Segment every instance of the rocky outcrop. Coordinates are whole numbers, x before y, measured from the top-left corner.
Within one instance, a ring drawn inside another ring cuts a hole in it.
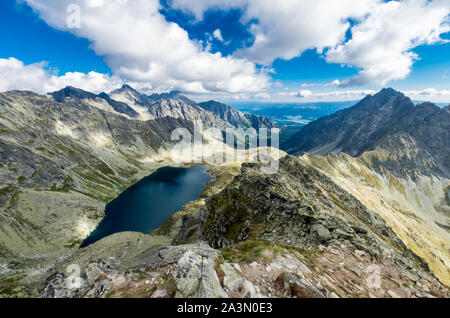
[[[447,247],[450,243],[450,234],[443,225],[449,224],[449,215],[450,207],[447,200],[449,180],[445,178],[433,175],[422,174],[418,171],[404,177],[405,172],[409,168],[403,164],[414,157],[396,157],[400,150],[394,153],[390,153],[380,150],[368,152],[357,158],[342,153],[338,155],[330,154],[325,157],[307,154],[303,155],[300,159],[314,166],[355,197],[363,204],[382,217],[409,249],[425,260],[432,271],[445,284],[450,285],[450,276],[448,270],[450,261]],[[400,169],[397,174],[391,173],[391,169]]]
[[[380,260],[374,261],[368,254],[344,245],[304,249],[287,247],[264,241],[248,241],[220,251],[215,250],[202,243],[159,248],[141,262],[140,266],[127,268],[116,258],[108,258],[90,262],[80,273],[78,281],[63,272],[53,273],[44,283],[40,297],[52,298],[69,297],[103,298],[107,297],[162,298],[174,297],[243,298],[285,297],[306,298],[375,297],[449,297],[448,290],[427,273],[402,267],[394,263],[389,253],[385,252]]]
[[[211,248],[208,245],[191,245],[171,247],[164,248],[159,251],[157,260],[151,260],[150,268],[157,268],[171,264],[175,264],[171,273],[176,283],[176,292],[175,297],[188,298],[188,297],[199,298],[208,298],[229,297],[222,288],[215,270],[216,264],[220,254],[218,251]]]
[[[405,248],[393,232],[377,214],[370,211],[355,198],[313,167],[292,156],[286,156],[280,160],[278,173],[271,175],[263,175],[256,164],[243,164],[241,174],[236,177],[231,184],[218,194],[208,199],[204,208],[203,225],[203,235],[212,246],[222,247],[249,239],[258,237],[285,243],[305,245],[312,243],[325,243],[333,238],[348,240],[376,255],[379,243],[375,233],[384,237],[388,243],[400,248]]]
[[[417,255],[425,255],[420,253],[392,229],[393,223],[383,220],[385,214],[369,204],[365,205],[360,202],[365,199],[343,189],[347,186],[340,186],[329,177],[314,168],[309,163],[294,157],[288,156],[281,159],[279,171],[274,175],[262,175],[256,166],[249,164],[243,165],[241,174],[237,176],[229,186],[219,193],[206,201],[202,219],[202,235],[213,247],[227,247],[247,240],[262,239],[290,246],[308,247],[322,245],[349,245],[377,259],[388,249],[394,250],[392,256],[398,267],[407,264],[407,268],[429,271],[427,261]],[[440,276],[444,282],[446,276]]]
[[[85,270],[81,272],[79,277],[73,277],[62,272],[57,272],[50,276],[45,282],[41,296],[45,298],[105,297],[116,294],[139,295],[139,284],[143,283],[144,290],[140,292],[144,296],[174,297],[215,298],[228,296],[221,286],[215,269],[220,252],[202,244],[166,247],[160,249],[148,259],[143,261],[139,267],[131,268],[122,268],[118,259],[114,258],[102,259],[88,264]]]
[[[257,130],[260,128],[275,128],[279,126],[273,121],[266,117],[243,113],[232,107],[225,104],[214,101],[209,101],[197,104],[202,108],[218,116],[227,122],[236,127],[254,128]]]

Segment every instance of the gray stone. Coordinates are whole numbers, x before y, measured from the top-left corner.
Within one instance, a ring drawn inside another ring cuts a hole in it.
[[[167,296],[167,292],[165,288],[160,288],[162,287],[158,288],[152,295],[151,298],[165,298]]]
[[[337,229],[333,231],[333,236],[340,237],[345,239],[349,239],[353,238],[353,235],[344,231],[340,229]]]
[[[330,233],[323,225],[319,224],[314,224],[311,228],[311,234],[313,238],[314,239],[318,242],[320,243],[324,243],[328,241],[332,238]]]

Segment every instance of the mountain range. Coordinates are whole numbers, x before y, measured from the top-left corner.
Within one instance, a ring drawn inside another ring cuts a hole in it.
[[[279,126],[273,121],[266,117],[252,114],[248,113],[243,113],[232,107],[225,104],[214,101],[209,101],[207,102],[199,103],[200,107],[207,111],[215,114],[225,121],[236,127],[254,128],[257,130],[260,128],[275,128]]]
[[[195,120],[201,120],[206,127],[225,128],[278,127],[271,119],[242,113],[227,105],[212,101],[198,104],[178,92],[145,95],[126,85],[110,93],[94,94],[71,87],[43,96],[31,92],[13,91],[0,94],[0,296],[9,297],[334,297],[450,297],[450,231],[449,125],[450,106],[440,108],[430,103],[415,104],[403,94],[392,89],[385,89],[374,95],[369,95],[352,107],[321,118],[307,125],[281,145],[289,154],[279,160],[279,170],[274,174],[262,174],[262,163],[224,163],[210,166],[208,172],[212,177],[198,199],[187,204],[160,228],[149,235],[128,232],[114,234],[80,250],[79,245],[104,217],[105,204],[125,189],[160,167],[177,164],[171,156],[171,131],[182,126],[193,132]],[[84,284],[79,289],[67,288],[67,265],[80,265]],[[366,281],[378,272],[381,286],[376,287]]]
[[[42,255],[80,244],[86,233],[91,231],[103,214],[105,204],[126,188],[171,160],[171,133],[178,128],[185,128],[194,135],[194,120],[202,121],[205,127],[213,127],[221,129],[236,128],[212,112],[205,110],[178,92],[149,95],[141,94],[128,85],[109,93],[94,94],[74,87],[68,87],[45,96],[25,91],[12,91],[0,94],[0,216],[1,220],[0,235],[0,254],[19,259],[32,255],[37,259]],[[81,225],[66,228],[67,218],[78,221]],[[265,122],[275,125],[269,120],[260,117],[261,125]],[[70,213],[54,213],[61,210],[70,210]],[[47,224],[48,219],[52,219],[51,224]]]
[[[206,128],[216,128],[223,129],[234,127],[244,127],[248,128],[253,127],[258,129],[261,127],[271,128],[278,127],[276,123],[265,117],[242,113],[236,109],[226,105],[213,101],[198,104],[188,98],[178,91],[167,93],[147,95],[140,93],[128,85],[123,85],[122,88],[114,90],[110,94],[102,93],[97,95],[74,87],[67,87],[59,91],[48,94],[56,101],[62,103],[67,98],[78,100],[106,111],[125,116],[130,119],[135,119],[143,121],[166,117],[179,118],[193,122],[197,120],[203,122]]]
[[[429,172],[448,177],[450,176],[450,105],[442,108],[428,102],[415,105],[406,95],[389,88],[382,90],[373,96],[369,95],[352,107],[337,112],[329,116],[323,117],[305,126],[284,143],[283,149],[290,153],[299,154],[307,152],[313,154],[327,155],[329,153],[338,153],[343,152],[355,157],[359,156],[368,151],[379,149],[385,150],[400,157],[403,161],[400,166],[396,166],[394,162],[391,171],[398,173],[412,174],[414,171]]]

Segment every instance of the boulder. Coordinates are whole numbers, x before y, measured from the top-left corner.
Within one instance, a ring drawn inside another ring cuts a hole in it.
[[[177,291],[175,296],[186,298],[190,297],[199,298],[224,298],[228,296],[221,286],[219,279],[215,270],[216,262],[219,256],[219,252],[203,244],[191,244],[191,245],[168,247],[161,249],[158,254],[160,257],[157,262],[159,266],[162,266],[176,262],[176,265],[173,274],[176,284]]]
[[[332,237],[328,229],[323,226],[324,225],[318,224],[314,224],[311,228],[311,229],[310,233],[313,239],[319,243],[324,243],[330,240]]]

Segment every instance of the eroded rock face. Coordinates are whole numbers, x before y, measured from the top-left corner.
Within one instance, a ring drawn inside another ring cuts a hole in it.
[[[279,285],[284,289],[289,291],[292,296],[299,298],[326,298],[315,286],[291,273],[282,273],[276,280]]]
[[[209,101],[207,102],[199,103],[198,105],[205,110],[214,114],[218,116],[222,119],[236,127],[254,128],[258,130],[260,128],[275,128],[279,126],[276,123],[268,118],[262,116],[258,116],[253,114],[245,114],[241,112],[236,109],[225,104],[214,101]]]
[[[404,245],[378,215],[370,211],[355,198],[336,184],[329,178],[312,167],[291,156],[281,158],[278,173],[271,175],[263,175],[257,165],[249,164],[243,165],[241,174],[235,178],[231,184],[221,192],[207,200],[203,216],[203,236],[212,246],[221,247],[257,237],[291,245],[305,245],[315,243],[326,243],[332,240],[345,240],[370,253],[376,254],[380,246],[387,243],[392,244],[404,249]],[[384,238],[385,242],[379,240],[372,232],[377,233]]]
[[[189,298],[187,297],[202,298],[213,298],[228,297],[222,288],[215,270],[217,260],[219,256],[219,252],[204,245],[187,245],[189,246],[167,248],[170,250],[174,249],[179,250],[174,253],[183,253],[176,264],[172,274],[176,282],[177,290],[176,297]],[[163,258],[162,263],[167,262]]]
[[[91,262],[87,267],[85,271],[78,272],[79,267],[71,268],[73,272],[69,274],[58,271],[46,279],[41,296],[42,298],[73,298],[88,297],[93,298],[98,297],[102,297],[110,287],[118,284],[117,282],[121,279],[125,281],[117,264],[117,260],[113,258],[109,258],[107,259],[99,260],[95,262]]]
[[[401,266],[429,271],[428,264],[407,247],[387,223],[375,212],[370,210],[351,194],[335,183],[328,177],[300,159],[288,155],[280,160],[279,171],[272,175],[263,175],[257,165],[249,164],[243,165],[241,174],[236,177],[231,184],[222,191],[208,199],[203,210],[201,230],[203,237],[211,246],[222,248],[251,239],[262,239],[288,246],[306,247],[322,245],[350,244],[355,249],[365,253],[377,260],[386,249],[392,249],[395,262]]]
[[[152,297],[214,298],[229,297],[221,285],[215,269],[221,253],[204,244],[192,244],[188,245],[161,248],[138,267],[128,267],[121,264],[120,259],[114,258],[102,259],[88,264],[85,270],[83,270],[72,280],[70,275],[59,271],[51,275],[46,281],[41,296],[48,298],[99,297],[126,295]]]

